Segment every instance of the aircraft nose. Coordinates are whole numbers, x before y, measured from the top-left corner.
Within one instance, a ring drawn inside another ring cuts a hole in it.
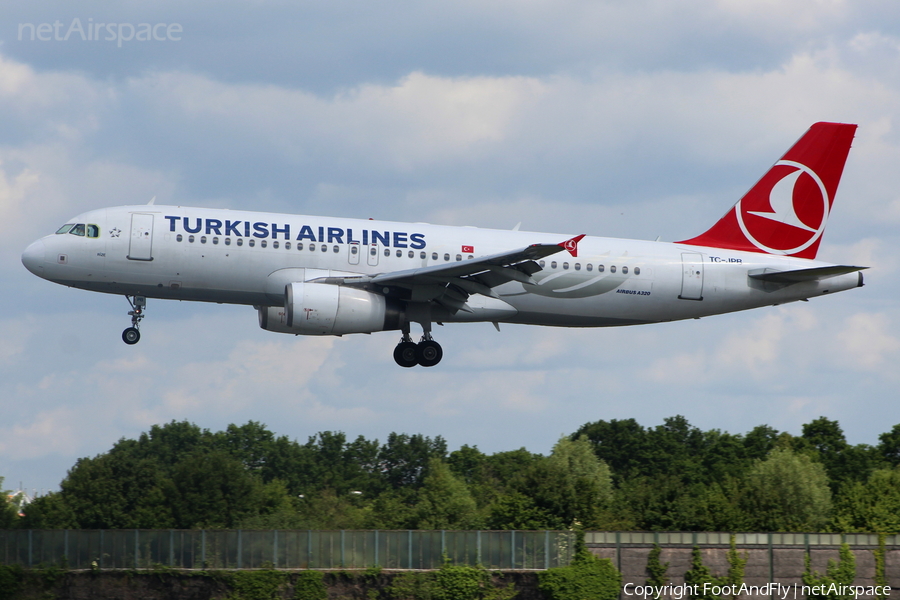
[[[29,271],[36,275],[43,277],[43,267],[45,259],[45,245],[42,240],[38,240],[29,245],[22,254],[22,263]]]

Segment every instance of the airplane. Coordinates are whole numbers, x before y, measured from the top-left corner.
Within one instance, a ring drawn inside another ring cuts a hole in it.
[[[54,233],[31,243],[21,256],[25,268],[41,278],[74,288],[126,296],[132,323],[121,335],[126,344],[137,344],[148,298],[241,304],[255,307],[262,330],[299,335],[336,335],[398,330],[402,335],[392,354],[397,365],[432,367],[441,361],[444,349],[432,338],[432,324],[471,322],[507,323],[565,327],[603,327],[669,322],[805,300],[862,286],[864,267],[817,262],[816,256],[857,125],[821,122],[813,125],[716,224],[698,236],[674,243],[507,230],[173,206],[137,205],[98,209],[74,217]],[[410,334],[412,322],[423,328],[419,343]]]

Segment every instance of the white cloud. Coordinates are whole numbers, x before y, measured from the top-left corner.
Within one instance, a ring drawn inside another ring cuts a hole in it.
[[[891,366],[897,363],[898,352],[900,352],[900,339],[892,333],[897,330],[892,325],[888,316],[884,314],[873,314],[860,313],[850,316],[847,320],[844,328],[836,337],[843,347],[843,357],[858,369],[868,371],[879,371],[885,376],[892,379],[896,378],[896,372]]]

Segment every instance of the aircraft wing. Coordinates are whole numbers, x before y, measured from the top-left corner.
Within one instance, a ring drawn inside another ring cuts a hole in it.
[[[487,256],[370,276],[318,278],[312,281],[341,285],[358,286],[393,286],[408,289],[411,301],[436,301],[452,310],[466,310],[465,303],[469,295],[476,294],[499,298],[492,288],[511,281],[518,281],[525,284],[537,284],[530,275],[541,270],[537,260],[565,250],[577,251],[577,244],[584,234],[558,244],[533,244],[523,248]]]
[[[861,271],[869,267],[850,266],[842,265],[836,265],[832,266],[784,271],[779,271],[768,269],[761,270],[760,272],[751,272],[747,275],[751,278],[766,282],[787,285],[803,282],[821,280],[854,272]]]

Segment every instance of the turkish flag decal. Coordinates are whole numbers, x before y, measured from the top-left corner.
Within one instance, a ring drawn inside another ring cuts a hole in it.
[[[461,250],[461,252],[466,253],[474,253],[474,247],[472,246],[466,245],[462,245]]]

